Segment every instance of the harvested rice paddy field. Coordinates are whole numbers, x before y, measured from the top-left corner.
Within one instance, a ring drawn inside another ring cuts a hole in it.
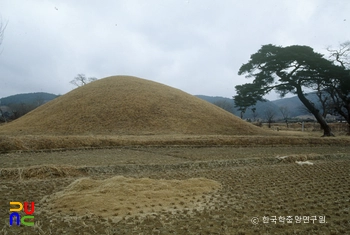
[[[313,146],[256,146],[252,147],[224,146],[124,146],[103,149],[50,151],[10,151],[0,155],[0,204],[0,234],[347,234],[350,230],[350,146],[332,144]],[[26,202],[35,202],[34,226],[9,226],[10,201]]]
[[[287,129],[281,126],[274,126],[273,131],[250,124],[216,106],[177,89],[147,80],[128,76],[115,76],[102,79],[80,87],[41,106],[17,120],[0,126],[0,234],[133,234],[137,235],[158,234],[346,234],[350,229],[350,138],[342,134],[342,129],[335,129],[337,137],[321,138],[321,133],[316,125],[305,125],[305,132],[301,132],[299,126]],[[23,211],[18,205],[10,205],[10,201],[24,203]],[[35,217],[25,217],[25,212]],[[18,209],[19,215],[12,211]]]

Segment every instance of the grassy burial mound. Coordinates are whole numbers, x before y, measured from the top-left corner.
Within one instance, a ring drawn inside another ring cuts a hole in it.
[[[177,89],[155,82],[131,76],[114,76],[98,80],[76,89],[41,106],[22,117],[10,123],[0,127],[0,134],[47,135],[131,135],[186,134],[205,135],[218,134],[241,135],[264,134],[265,132],[259,128],[246,122],[216,106]]]

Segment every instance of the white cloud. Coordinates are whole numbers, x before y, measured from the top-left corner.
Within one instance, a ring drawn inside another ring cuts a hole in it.
[[[235,93],[234,86],[249,81],[236,73],[242,64],[247,62],[251,54],[255,53],[262,45],[270,43],[285,46],[293,44],[308,45],[323,53],[325,48],[350,39],[350,33],[347,29],[350,25],[350,19],[346,18],[350,10],[350,3],[346,0],[338,0],[331,2],[324,0],[288,0],[284,1],[272,0],[261,1],[255,0],[239,1],[179,0],[165,1],[158,0],[144,1],[101,1],[83,0],[73,1],[65,0],[37,1],[3,0],[0,9],[3,19],[9,20],[3,45],[3,52],[0,56],[1,97],[18,93],[42,91],[64,94],[74,87],[69,83],[77,73],[84,73],[88,76],[102,77],[120,74],[134,75],[166,84],[183,90],[192,94],[200,94],[230,97]]]

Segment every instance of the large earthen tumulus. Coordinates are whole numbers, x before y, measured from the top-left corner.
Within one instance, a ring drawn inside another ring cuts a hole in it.
[[[51,135],[148,135],[173,134],[218,135],[243,135],[264,134],[263,130],[246,122],[216,106],[180,90],[152,81],[130,76],[113,76],[98,80],[78,88],[43,105],[22,117],[8,124],[1,126],[0,134]]]

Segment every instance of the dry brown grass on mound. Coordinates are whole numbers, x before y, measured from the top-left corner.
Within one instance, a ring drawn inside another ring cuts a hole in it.
[[[1,169],[0,167],[0,178],[5,179],[12,179],[23,180],[35,178],[36,179],[43,179],[60,177],[75,176],[80,176],[84,174],[76,168],[71,166],[44,165],[39,165],[41,166],[33,166],[25,168],[11,168]]]
[[[114,216],[118,217],[138,214],[142,215],[163,210],[191,209],[195,207],[200,210],[205,207],[206,199],[203,194],[218,190],[221,186],[219,182],[202,178],[193,178],[186,180],[158,180],[146,178],[126,178],[122,176],[116,176],[111,178],[103,180],[95,180],[88,178],[82,178],[75,181],[64,190],[54,194],[42,200],[55,212],[60,211],[68,213],[73,212],[79,215],[83,215],[87,213],[92,213],[106,217]]]
[[[93,134],[122,135],[144,135],[167,134],[193,134],[197,135],[210,134],[248,135],[259,134],[263,135],[269,132],[246,122],[216,106],[179,90],[156,82],[129,76],[115,76],[99,80],[78,88],[43,105],[22,117],[6,125],[0,127],[0,134],[20,135],[24,134],[53,135],[88,135]]]

